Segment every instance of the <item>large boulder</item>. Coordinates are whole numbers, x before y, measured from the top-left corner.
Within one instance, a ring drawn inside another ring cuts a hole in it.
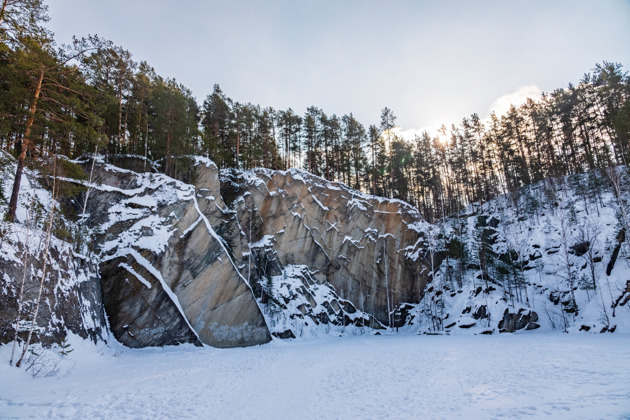
[[[97,164],[94,177],[102,183],[95,186],[88,203],[91,226],[98,230],[103,262],[101,266],[103,299],[114,335],[124,344],[134,347],[190,342],[207,344],[217,347],[247,346],[268,342],[271,337],[249,286],[239,271],[227,244],[218,231],[223,229],[223,204],[219,195],[211,195],[219,190],[216,165],[208,161],[199,161],[201,189],[160,174],[136,173],[101,163]]]

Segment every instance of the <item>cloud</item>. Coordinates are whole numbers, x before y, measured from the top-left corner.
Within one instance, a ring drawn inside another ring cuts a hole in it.
[[[426,131],[431,137],[437,136],[439,127],[430,127],[422,127],[418,129],[404,129],[401,127],[395,127],[392,131],[394,134],[408,141],[414,140],[416,136],[419,137]]]
[[[512,104],[518,106],[526,102],[527,98],[531,98],[538,101],[542,96],[542,91],[537,85],[529,85],[520,87],[515,91],[501,96],[494,101],[489,108],[487,116],[481,119],[481,123],[488,124],[490,120],[490,115],[494,112],[499,116],[506,114]],[[426,131],[432,137],[443,138],[440,130],[443,125],[450,129],[451,123],[429,126],[425,126],[417,129],[409,128],[395,127],[393,130],[394,133],[408,141],[412,141],[417,136],[421,136]]]
[[[421,129],[407,129],[403,130],[402,127],[397,127],[392,128],[392,131],[395,135],[403,138],[404,139],[408,141],[412,141],[415,137],[416,136],[420,136],[423,131],[422,127]]]
[[[488,111],[488,115],[491,115],[493,111],[499,116],[505,114],[509,110],[511,105],[519,106],[525,102],[527,98],[531,98],[537,100],[541,98],[542,94],[542,90],[536,85],[531,85],[518,88],[515,92],[504,95],[496,99],[491,105]]]

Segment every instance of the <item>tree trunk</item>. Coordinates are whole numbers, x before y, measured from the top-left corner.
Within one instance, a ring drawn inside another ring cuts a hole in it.
[[[25,133],[22,140],[20,153],[18,159],[15,178],[6,218],[8,222],[14,222],[16,213],[21,180],[26,156],[30,143],[30,135],[32,126],[34,122],[38,101],[41,91],[42,83],[44,75],[44,69],[41,68],[36,88],[33,102],[29,110],[29,115],[26,124]]]
[[[315,134],[313,133],[309,139],[309,144],[308,165],[308,171],[312,173],[315,173],[315,166],[316,162],[315,157]]]
[[[9,0],[3,0],[1,12],[0,10],[0,25],[1,25],[4,19],[6,9],[8,1]]]
[[[122,129],[122,88],[120,85],[119,89],[118,102],[118,150],[120,151],[124,141],[124,137]]]
[[[375,180],[376,176],[375,155],[375,149],[374,140],[373,138],[371,142],[372,160],[372,175],[371,179],[372,183],[372,196],[376,195],[375,194]]]
[[[325,176],[326,180],[330,180],[329,167],[329,161],[328,142],[328,137],[325,137],[325,163],[326,167],[325,172]]]
[[[170,152],[170,148],[172,139],[172,135],[170,131],[167,134],[166,154],[165,173],[166,175],[170,176],[171,157]]]
[[[146,168],[146,164],[148,157],[148,150],[149,130],[149,121],[148,110],[145,115],[145,123],[144,143],[145,148],[144,153],[145,160],[144,163],[144,168]]]
[[[285,140],[285,144],[284,163],[284,170],[287,170],[289,166],[289,136],[287,132],[285,130],[285,134],[284,136]]]
[[[129,108],[128,101],[125,107],[124,120],[122,129],[123,137],[123,143],[127,143],[126,133],[126,131],[127,133]],[[131,144],[132,142],[132,147],[130,150],[128,147],[128,153],[136,154],[135,145],[131,140],[133,139],[129,138]]]
[[[35,328],[37,318],[39,310],[44,283],[47,276],[48,260],[50,253],[50,241],[52,234],[52,228],[54,217],[56,193],[58,190],[56,164],[56,157],[55,157],[53,173],[53,182],[50,213],[47,227],[45,249],[42,267],[43,272],[41,276],[36,304],[33,314],[31,324],[27,338],[20,357],[16,364],[16,367],[20,367],[31,341],[33,332]]]
[[[236,167],[238,168],[240,167],[239,163],[240,145],[240,126],[237,126],[237,130],[236,149]]]

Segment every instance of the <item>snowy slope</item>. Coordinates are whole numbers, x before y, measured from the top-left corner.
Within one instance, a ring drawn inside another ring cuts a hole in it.
[[[482,206],[470,206],[457,218],[451,218],[433,238],[433,248],[444,257],[447,244],[451,244],[451,258],[442,261],[432,283],[427,286],[425,296],[410,316],[414,328],[421,332],[472,333],[499,332],[507,310],[511,322],[521,320],[519,329],[557,330],[571,332],[630,332],[630,243],[624,233],[627,223],[623,215],[629,207],[628,177],[623,168],[617,168],[621,188],[618,195],[608,175],[600,174],[582,175],[547,181],[524,189],[517,195],[499,197]],[[452,249],[454,244],[464,244],[457,250],[466,257],[461,259]]]
[[[24,339],[33,325],[34,331],[33,341],[49,344],[61,342],[69,331],[92,340],[104,340],[108,335],[106,323],[100,297],[101,293],[98,266],[98,257],[91,252],[88,241],[71,240],[79,236],[90,237],[84,225],[70,221],[65,217],[59,203],[55,202],[52,232],[47,248],[47,228],[53,203],[51,192],[40,185],[38,174],[26,169],[23,174],[16,218],[18,223],[7,223],[4,218],[0,218],[0,343],[13,341],[16,324],[21,336]],[[13,183],[15,167],[15,161],[5,154],[0,154],[0,215],[4,215]],[[41,296],[39,309],[36,305],[41,283]],[[46,270],[43,265],[45,259],[48,263]],[[37,319],[32,323],[37,308]]]

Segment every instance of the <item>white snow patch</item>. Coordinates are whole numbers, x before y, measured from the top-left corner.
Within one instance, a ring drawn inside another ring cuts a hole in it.
[[[329,211],[330,209],[326,206],[325,206],[316,198],[314,194],[311,195],[314,201],[325,211]]]
[[[129,264],[124,263],[120,262],[122,263],[119,263],[119,266],[125,269],[130,273],[134,275],[137,279],[149,289],[151,289],[152,286],[150,282],[148,281],[133,269],[134,268],[128,265]]]
[[[265,235],[263,238],[258,241],[249,244],[249,249],[258,248],[272,247],[274,243],[275,238],[274,235]]]

